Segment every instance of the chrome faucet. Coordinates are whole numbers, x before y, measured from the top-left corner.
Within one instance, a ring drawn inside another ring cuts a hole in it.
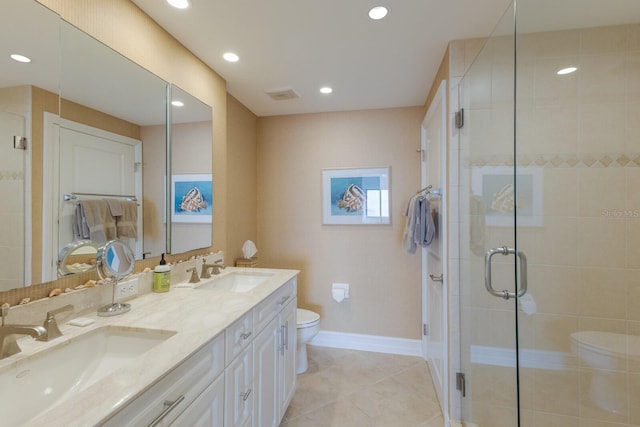
[[[198,278],[197,267],[194,266],[194,267],[187,269],[186,270],[187,273],[191,272],[192,273],[190,278],[189,283],[198,283],[200,280],[199,276]]]
[[[2,317],[2,324],[0,327],[0,360],[20,352],[22,352],[16,341],[16,335],[29,335],[34,338],[37,338],[46,334],[46,330],[43,326],[21,325],[5,325],[5,318],[8,314],[9,308],[4,306],[1,311]]]
[[[211,271],[212,271],[214,275],[220,274],[220,270],[226,268],[226,267],[222,262],[221,260],[217,261],[213,264],[207,264],[205,259],[203,259],[203,261],[200,278],[210,278],[211,276]]]
[[[59,329],[55,316],[55,315],[65,311],[73,310],[74,306],[70,304],[58,308],[50,311],[46,312],[46,318],[43,325],[47,334],[37,337],[36,340],[41,341],[49,341],[59,337],[63,335]]]

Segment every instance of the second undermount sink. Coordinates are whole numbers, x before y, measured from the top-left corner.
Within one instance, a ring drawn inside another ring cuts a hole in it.
[[[271,272],[253,271],[246,271],[232,271],[215,277],[211,280],[204,282],[200,285],[196,285],[196,289],[209,290],[220,290],[241,293],[248,292],[265,282],[275,274]]]
[[[110,326],[104,326],[96,329],[23,359],[0,371],[0,400],[2,407],[2,425],[12,426],[24,423],[67,399],[71,405],[74,399],[82,399],[80,392],[172,336],[175,332],[171,331]]]

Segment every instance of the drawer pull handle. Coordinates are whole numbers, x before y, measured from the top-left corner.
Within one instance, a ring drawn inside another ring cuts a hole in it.
[[[165,417],[179,404],[184,400],[184,395],[180,395],[174,402],[169,401],[165,401],[164,404],[165,409],[149,424],[149,427],[154,427],[160,423],[164,417]]]
[[[247,400],[252,391],[252,390],[250,387],[246,392],[242,393],[240,393],[240,397],[242,398],[243,402]]]
[[[240,336],[243,340],[247,340],[252,334],[251,330],[250,332],[241,333]]]
[[[278,305],[284,305],[286,301],[290,299],[291,295],[286,295],[288,296],[283,296],[279,302],[278,301]]]

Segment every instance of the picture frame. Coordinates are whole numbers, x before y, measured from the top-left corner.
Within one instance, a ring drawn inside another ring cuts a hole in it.
[[[390,167],[379,167],[377,168],[322,169],[322,223],[328,225],[390,224]]]
[[[172,176],[172,188],[171,221],[177,223],[212,223],[213,204],[212,191],[212,174],[177,174]]]
[[[515,175],[516,190],[514,199],[514,166],[483,166],[472,168],[472,194],[480,198],[484,209],[485,222],[487,226],[512,227],[516,224],[514,220],[514,208],[517,212],[517,226],[534,227],[543,226],[543,176],[544,168],[539,166],[531,166],[517,167]]]

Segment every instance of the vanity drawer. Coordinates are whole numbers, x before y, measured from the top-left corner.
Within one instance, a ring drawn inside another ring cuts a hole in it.
[[[287,282],[256,306],[254,310],[255,314],[255,327],[256,333],[259,333],[282,309],[289,302],[296,297],[296,277]]]
[[[192,356],[166,375],[162,379],[101,425],[113,427],[134,426],[148,426],[166,410],[165,415],[157,425],[161,426],[168,425],[182,413],[224,370],[224,334],[220,334]],[[165,402],[175,402],[174,409],[168,410]]]
[[[241,353],[248,345],[250,345],[254,337],[254,333],[253,310],[251,310],[226,329],[226,359],[225,366],[229,365],[237,355]]]

